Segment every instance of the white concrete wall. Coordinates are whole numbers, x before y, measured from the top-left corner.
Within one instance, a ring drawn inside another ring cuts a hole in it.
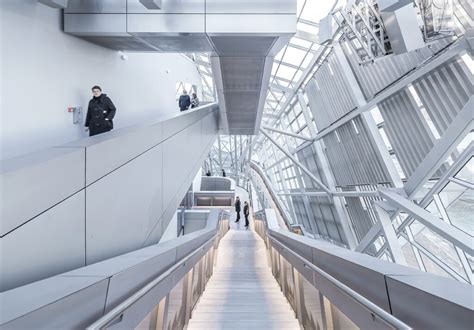
[[[67,112],[67,106],[82,106],[85,112],[91,93],[91,87],[96,84],[101,86],[104,92],[110,96],[118,109],[114,123],[117,128],[148,121],[162,114],[178,111],[175,96],[175,85],[178,80],[198,85],[199,94],[201,86],[199,75],[193,63],[178,54],[128,54],[128,60],[122,60],[118,52],[95,45],[63,33],[61,25],[61,11],[39,4],[34,0],[0,0],[1,47],[0,69],[1,129],[1,159],[6,159],[51,146],[76,140],[87,135],[82,124],[76,126],[72,122],[72,114]]]

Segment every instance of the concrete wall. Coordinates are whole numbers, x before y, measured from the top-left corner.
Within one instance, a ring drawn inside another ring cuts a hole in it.
[[[0,159],[7,159],[43,148],[76,140],[87,135],[82,124],[76,125],[72,124],[72,114],[67,112],[67,106],[82,106],[85,112],[91,93],[91,86],[98,84],[110,96],[119,110],[114,121],[117,128],[151,120],[159,115],[178,111],[175,99],[175,85],[177,81],[183,81],[198,85],[199,94],[201,90],[200,77],[193,63],[178,54],[128,54],[128,60],[122,60],[118,52],[95,45],[63,33],[60,11],[40,4],[35,0],[1,0],[0,5],[0,21],[1,27],[0,54],[1,144]]]
[[[173,217],[178,206],[202,164],[217,136],[218,105],[212,104],[167,118],[151,124],[121,129],[21,157],[3,161],[0,173],[1,188],[0,255],[0,292],[63,272],[90,264],[157,243]]]

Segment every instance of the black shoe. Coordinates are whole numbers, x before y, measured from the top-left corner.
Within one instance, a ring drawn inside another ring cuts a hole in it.
[[[240,221],[238,220],[237,220],[233,222],[235,222],[236,223]]]

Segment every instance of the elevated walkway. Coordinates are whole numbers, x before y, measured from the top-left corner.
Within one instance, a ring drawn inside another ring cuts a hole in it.
[[[221,240],[217,256],[217,263],[213,275],[209,281],[203,295],[194,310],[188,326],[188,330],[209,329],[300,329],[299,324],[290,305],[284,296],[272,274],[267,262],[265,244],[254,231],[236,228],[230,230],[226,236]]]

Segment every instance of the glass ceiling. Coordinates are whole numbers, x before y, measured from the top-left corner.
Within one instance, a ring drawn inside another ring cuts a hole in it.
[[[297,7],[298,18],[297,29],[297,33],[290,41],[277,55],[274,60],[270,82],[270,88],[267,94],[267,99],[265,109],[265,113],[279,113],[281,107],[287,100],[287,94],[296,87],[296,83],[302,78],[305,71],[310,65],[320,46],[316,42],[318,39],[318,24],[320,20],[326,16],[333,7],[343,6],[346,2],[345,0],[336,1],[306,0],[297,0]],[[271,119],[267,117],[263,119],[263,124],[270,124]]]

